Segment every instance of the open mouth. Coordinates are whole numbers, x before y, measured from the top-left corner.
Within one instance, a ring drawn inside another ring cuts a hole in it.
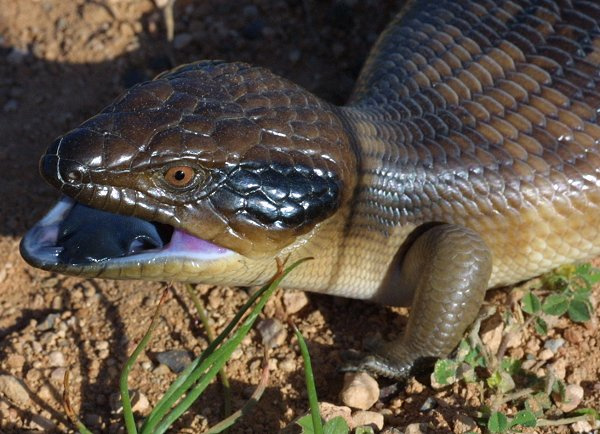
[[[21,243],[21,251],[23,256],[30,264],[43,269],[59,270],[73,266],[83,268],[145,262],[158,262],[178,258],[206,261],[217,259],[233,253],[232,251],[191,235],[181,230],[165,224],[143,220],[136,217],[119,215],[88,207],[67,197],[63,197],[58,202],[39,223],[26,233]]]

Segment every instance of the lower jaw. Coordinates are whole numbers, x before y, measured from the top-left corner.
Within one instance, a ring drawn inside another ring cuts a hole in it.
[[[160,249],[148,250],[128,255],[94,261],[87,261],[75,263],[61,260],[61,246],[56,246],[60,225],[76,204],[72,199],[62,198],[35,227],[26,233],[20,244],[21,254],[27,262],[34,266],[45,270],[86,277],[97,277],[119,279],[170,280],[199,281],[209,283],[221,283],[223,274],[229,275],[226,269],[244,258],[230,250],[218,246],[177,229],[173,230],[170,240]]]

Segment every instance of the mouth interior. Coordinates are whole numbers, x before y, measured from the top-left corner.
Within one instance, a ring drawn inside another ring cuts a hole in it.
[[[145,260],[159,260],[164,257],[181,256],[204,260],[216,258],[231,251],[168,225],[144,220],[136,217],[120,215],[92,208],[68,198],[62,198],[54,208],[33,228],[25,236],[22,243],[22,250],[26,259],[37,266],[68,265],[88,265],[110,261]]]

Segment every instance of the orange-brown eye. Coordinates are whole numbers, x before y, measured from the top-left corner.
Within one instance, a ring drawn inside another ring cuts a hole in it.
[[[175,166],[170,168],[164,173],[164,177],[168,184],[174,187],[183,188],[181,187],[186,187],[192,183],[195,179],[196,171],[192,167],[186,166]]]

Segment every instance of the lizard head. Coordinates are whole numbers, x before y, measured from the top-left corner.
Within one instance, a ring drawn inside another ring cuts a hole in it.
[[[333,216],[351,197],[354,185],[356,162],[348,136],[334,108],[303,89],[263,69],[242,64],[205,61],[182,66],[132,88],[101,112],[54,142],[40,161],[41,175],[65,196],[53,210],[23,238],[21,248],[24,258],[34,266],[72,274],[117,278],[144,278],[162,280],[193,280],[210,282],[248,284],[248,278],[231,280],[210,274],[223,274],[223,268],[242,264],[245,269],[306,243],[322,223]]]

